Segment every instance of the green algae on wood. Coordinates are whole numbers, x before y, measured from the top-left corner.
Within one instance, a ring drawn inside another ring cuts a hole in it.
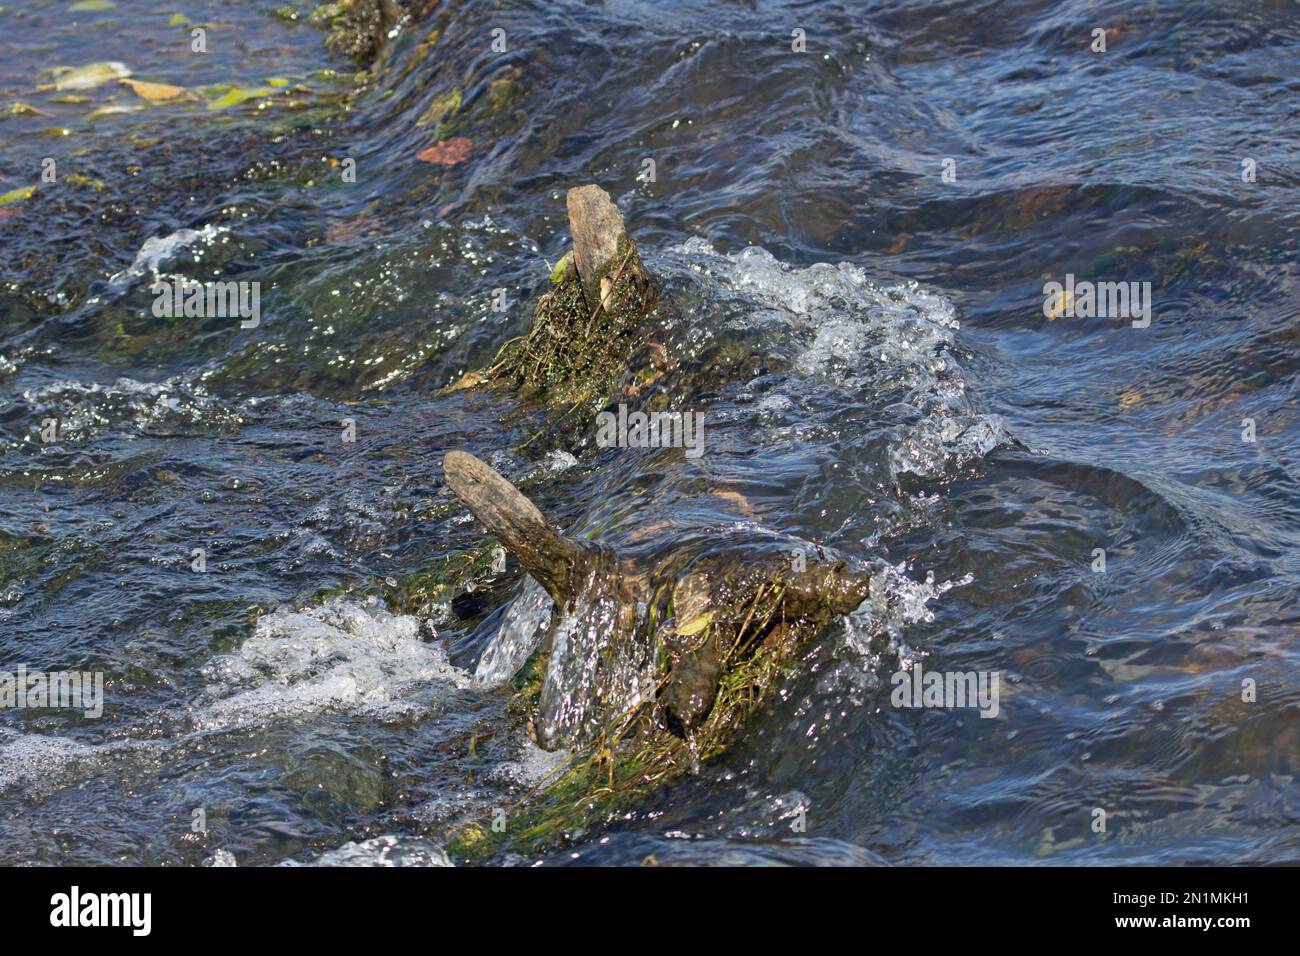
[[[579,835],[633,805],[657,787],[723,752],[797,662],[800,650],[832,620],[855,609],[868,595],[869,576],[833,559],[795,568],[786,541],[758,532],[716,545],[670,543],[635,561],[606,546],[566,538],[513,486],[474,456],[451,451],[443,463],[449,487],[550,595],[554,603],[547,637],[516,677],[516,691],[507,713],[543,749],[573,748],[567,760],[507,813],[505,828],[473,820],[453,830],[449,849],[456,858],[479,861],[502,851],[530,852]],[[591,185],[570,191],[567,198],[573,249],[556,264],[527,334],[505,343],[489,370],[467,375],[444,392],[487,385],[503,386],[560,414],[611,396],[617,387],[642,388],[661,373],[640,359],[664,350],[650,340],[656,290],[613,202],[603,190]],[[556,630],[585,616],[600,644],[584,648],[583,697],[575,717],[562,675],[573,638],[553,654]],[[642,683],[634,694],[624,695],[629,667]]]

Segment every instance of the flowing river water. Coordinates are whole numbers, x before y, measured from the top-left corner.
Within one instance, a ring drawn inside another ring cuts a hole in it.
[[[20,864],[445,864],[448,829],[514,804],[562,760],[507,727],[508,677],[552,609],[513,561],[478,570],[467,588],[427,601],[410,582],[485,540],[442,482],[442,454],[467,449],[493,464],[571,533],[638,554],[659,529],[717,548],[772,534],[834,549],[873,570],[872,598],[819,636],[731,750],[603,824],[528,858],[505,853],[493,863],[1226,863],[1300,861],[1300,72],[1300,10],[1294,2],[629,2],[419,2],[379,29],[380,56],[355,63],[300,1],[117,0],[116,5],[31,1],[0,9],[0,670],[102,672],[103,715],[27,707],[0,710],[0,859]],[[554,442],[539,410],[498,393],[434,394],[523,332],[568,239],[565,190],[590,181],[615,197],[673,316],[665,347],[684,360],[747,356],[690,400],[705,416],[704,451],[596,447],[593,422]],[[998,712],[894,706],[892,674],[916,669],[1000,675]],[[157,315],[154,282],[258,282],[259,319]],[[1046,309],[1044,282],[1149,282],[1150,323]],[[111,61],[131,76],[65,71]]]

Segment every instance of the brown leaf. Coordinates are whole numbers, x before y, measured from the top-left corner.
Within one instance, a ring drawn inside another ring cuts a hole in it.
[[[182,86],[173,86],[168,83],[148,83],[140,79],[120,79],[121,85],[131,87],[131,91],[142,100],[148,100],[150,104],[160,100],[173,100],[179,96],[188,99],[196,99],[195,95]]]
[[[726,500],[734,504],[741,512],[750,517],[754,517],[755,513],[750,503],[746,497],[740,493],[734,490],[718,488],[709,488],[708,493],[719,498]]]
[[[420,161],[449,166],[463,162],[468,158],[472,148],[472,141],[465,137],[455,137],[428,148],[418,153],[416,157]]]
[[[180,97],[194,98],[194,95],[184,88],[168,84],[156,83],[130,79],[121,79],[121,83],[130,87],[136,95],[150,102],[168,100]]]

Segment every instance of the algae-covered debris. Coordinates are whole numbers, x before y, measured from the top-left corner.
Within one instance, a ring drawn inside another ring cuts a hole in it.
[[[730,540],[724,548],[702,552],[670,544],[649,558],[633,561],[604,546],[568,538],[554,529],[528,499],[485,463],[464,452],[449,452],[443,467],[450,489],[555,600],[548,640],[525,668],[514,708],[536,742],[545,749],[574,748],[558,779],[531,801],[510,832],[509,844],[521,849],[581,826],[725,749],[752,712],[768,698],[798,650],[836,617],[851,612],[868,596],[869,576],[836,560],[795,567],[786,548],[771,540]],[[502,843],[489,831],[472,827],[457,836],[457,851],[477,855]]]
[[[551,274],[551,289],[538,301],[528,335],[506,343],[490,370],[491,378],[511,385],[554,408],[567,408],[608,394],[626,366],[628,358],[646,341],[646,317],[655,304],[655,290],[635,245],[626,232],[620,212],[605,191],[592,184],[568,191],[568,212],[574,247]]]
[[[476,860],[505,848],[526,852],[582,831],[727,748],[750,715],[769,698],[805,644],[837,616],[849,613],[868,596],[868,575],[834,559],[795,566],[786,540],[756,531],[715,546],[671,543],[634,561],[609,547],[561,535],[523,494],[483,462],[464,452],[448,452],[443,465],[449,488],[549,594],[554,603],[545,640],[517,676],[510,712],[542,749],[572,749],[563,765],[509,814],[505,831],[474,823],[453,833],[452,852]],[[505,344],[489,370],[464,376],[451,390],[502,384],[560,414],[610,396],[617,387],[645,388],[671,363],[651,338],[656,289],[614,203],[598,186],[585,186],[567,193],[573,249],[556,264],[527,334]]]
[[[448,452],[443,468],[450,489],[554,599],[562,622],[581,602],[613,629],[600,640],[615,649],[636,644],[650,649],[658,672],[650,675],[666,728],[683,737],[709,717],[725,672],[759,647],[780,644],[785,636],[804,634],[857,607],[867,595],[867,575],[849,570],[843,562],[819,562],[796,569],[783,549],[742,543],[702,554],[671,546],[648,561],[632,562],[601,546],[567,538],[548,524],[535,506],[494,469],[466,452]],[[548,748],[581,741],[591,721],[555,721],[546,713],[538,742]],[[588,676],[600,682],[601,659],[587,661]],[[591,701],[583,705],[593,710],[618,701]]]
[[[317,7],[308,17],[309,22],[322,26],[327,30],[326,46],[360,63],[366,63],[373,59],[384,46],[387,33],[402,17],[401,7],[393,0],[336,0]]]

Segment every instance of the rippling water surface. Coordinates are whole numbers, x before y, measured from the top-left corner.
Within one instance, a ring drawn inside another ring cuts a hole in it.
[[[1300,860],[1300,274],[1300,10],[1295,3],[415,2],[366,76],[307,19],[308,3],[122,0],[104,12],[39,1],[0,8],[0,195],[37,187],[0,208],[0,668],[101,670],[106,681],[103,718],[29,709],[0,712],[0,851],[26,863],[443,863],[446,828],[520,797],[562,760],[503,730],[509,663],[527,650],[548,608],[512,561],[449,601],[410,602],[403,581],[484,540],[441,481],[441,454],[462,447],[489,461],[573,532],[637,554],[664,532],[717,545],[772,534],[835,548],[874,569],[873,598],[822,636],[733,750],[609,824],[543,856],[547,863],[1223,863]],[[611,191],[672,309],[665,347],[702,370],[722,356],[745,357],[692,401],[707,411],[706,454],[594,447],[594,428],[548,437],[537,410],[481,393],[431,397],[523,330],[567,239],[564,190],[591,181]],[[1000,672],[1000,713],[892,707],[890,674],[920,664],[927,670]],[[260,282],[262,320],[156,318],[151,283],[176,277]],[[1065,278],[1151,282],[1153,321],[1045,316],[1042,284]],[[59,91],[50,68],[119,60],[140,80],[181,86],[193,95],[150,102],[122,83]],[[257,95],[211,109],[233,86]],[[206,29],[207,54],[191,51],[193,27]]]

